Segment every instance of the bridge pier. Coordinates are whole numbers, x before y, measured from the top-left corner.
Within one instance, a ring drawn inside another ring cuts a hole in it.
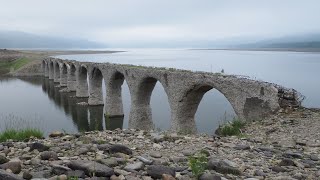
[[[98,68],[94,68],[91,70],[90,68],[89,73],[89,95],[88,104],[91,105],[96,105],[94,106],[100,105],[104,105],[102,90],[102,81],[103,77],[101,72]]]
[[[152,111],[150,105],[150,101],[152,92],[157,82],[157,80],[153,78],[145,78],[141,80],[139,81],[141,82],[128,81],[131,97],[131,107],[129,117],[129,127],[137,129],[150,130],[154,128],[154,125],[152,121]]]
[[[87,74],[87,70],[86,68],[81,66],[80,64],[77,68],[76,78],[77,83],[76,92],[76,97],[88,97],[88,89]]]
[[[53,79],[55,83],[59,83],[60,81],[60,68],[58,62],[54,62],[56,63],[53,63],[54,76]]]
[[[44,75],[45,77],[49,77],[49,65],[46,61],[45,63],[44,66],[45,64],[44,71]]]
[[[74,64],[71,64],[67,69],[67,87],[70,92],[72,91],[76,91],[77,87],[76,72],[76,68]]]
[[[184,78],[176,78],[172,81],[180,88],[171,88],[170,90],[173,96],[169,96],[169,101],[171,109],[171,126],[170,130],[174,132],[178,132],[184,134],[193,134],[197,133],[197,129],[195,119],[195,115],[197,111],[199,105],[205,93],[212,89],[213,87],[209,85],[203,84],[201,83],[192,85],[192,83],[185,85],[183,79]]]
[[[49,80],[53,80],[54,78],[54,73],[53,62],[51,61],[50,60],[48,64],[49,68],[48,67],[49,71]]]
[[[61,63],[60,66],[60,86],[63,87],[67,86],[67,67],[65,63]]]
[[[124,80],[124,76],[122,73],[118,72],[111,72],[109,73],[104,73],[104,77],[106,88],[105,112],[108,117],[111,117],[124,116],[123,110],[122,91],[122,87]]]

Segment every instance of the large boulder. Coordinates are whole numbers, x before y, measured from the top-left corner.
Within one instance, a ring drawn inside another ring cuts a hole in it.
[[[3,164],[9,161],[6,157],[0,154],[0,164]]]
[[[129,155],[132,155],[132,150],[126,146],[119,144],[114,144],[116,145],[112,145],[109,149],[109,151],[111,154],[116,153],[121,153]]]
[[[3,180],[22,180],[24,179],[14,174],[10,173],[7,172],[7,171],[0,169],[0,179]]]
[[[5,169],[9,169],[13,172],[11,173],[17,174],[21,172],[21,167],[22,169],[21,164],[21,162],[19,161],[10,161],[4,164],[0,165],[0,169],[7,170]]]
[[[72,169],[73,170],[81,170],[85,172],[87,174],[85,175],[91,176],[94,174],[99,177],[109,177],[113,175],[114,173],[113,169],[105,165],[101,164],[97,162],[85,160],[73,160],[75,161],[70,161],[70,163],[68,163],[68,167]]]
[[[175,171],[171,168],[166,166],[160,165],[152,165],[147,168],[147,172],[152,178],[161,179],[163,174],[167,174],[172,176],[175,177]]]
[[[42,160],[58,160],[58,157],[56,152],[50,151],[45,151],[41,153],[40,156]]]
[[[29,145],[30,149],[30,151],[32,151],[36,149],[37,150],[40,152],[46,151],[49,150],[49,147],[41,143],[37,142],[33,143]]]

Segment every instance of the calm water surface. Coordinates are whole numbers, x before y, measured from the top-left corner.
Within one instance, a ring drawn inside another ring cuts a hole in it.
[[[238,51],[182,50],[176,49],[172,50],[158,49],[131,49],[127,52],[111,54],[72,55],[58,56],[60,58],[82,61],[107,62],[163,67],[171,67],[198,71],[219,72],[223,69],[226,74],[232,74],[245,75],[252,78],[277,83],[297,90],[307,97],[303,104],[308,107],[320,107],[320,98],[318,94],[320,87],[319,79],[320,75],[320,54],[312,53],[278,52]],[[109,119],[105,119],[103,115],[104,108],[102,106],[98,107],[84,107],[75,104],[79,102],[88,100],[75,98],[73,93],[60,93],[58,88],[52,82],[45,78],[25,78],[21,79],[0,79],[0,130],[13,125],[12,121],[21,124],[40,127],[47,133],[56,130],[63,130],[71,132],[120,128],[128,128],[128,117],[130,109],[130,96],[127,84],[125,82],[122,87],[122,92],[125,118]],[[196,124],[199,132],[212,133],[221,121],[232,118],[235,114],[230,104],[222,94],[214,89],[206,93],[201,102],[196,115]],[[157,83],[151,97],[152,117],[156,129],[166,129],[170,128],[170,110],[167,97],[160,83]]]

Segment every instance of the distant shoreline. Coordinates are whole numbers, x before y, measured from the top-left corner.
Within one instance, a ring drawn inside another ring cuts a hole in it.
[[[202,48],[196,49],[198,48],[187,49],[189,50],[213,50],[230,51],[267,51],[284,52],[307,52],[320,53],[320,48]]]
[[[23,53],[29,53],[41,55],[48,56],[66,55],[79,54],[104,54],[113,53],[124,52],[126,51],[121,51],[103,50],[16,50]]]

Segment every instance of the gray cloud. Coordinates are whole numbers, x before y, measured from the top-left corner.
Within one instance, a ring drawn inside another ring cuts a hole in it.
[[[89,39],[110,44],[122,44],[135,42],[139,43],[192,40],[211,40],[243,36],[247,37],[254,36],[258,36],[264,38],[281,36],[299,33],[320,32],[320,13],[319,9],[320,5],[320,1],[316,0],[308,0],[304,1],[298,0],[270,0],[266,1],[248,0],[161,0],[70,0],[57,0],[53,1],[45,0],[30,0],[26,1],[16,0],[4,1],[1,2],[0,11],[0,18],[1,30],[11,30],[28,32],[37,34]]]

